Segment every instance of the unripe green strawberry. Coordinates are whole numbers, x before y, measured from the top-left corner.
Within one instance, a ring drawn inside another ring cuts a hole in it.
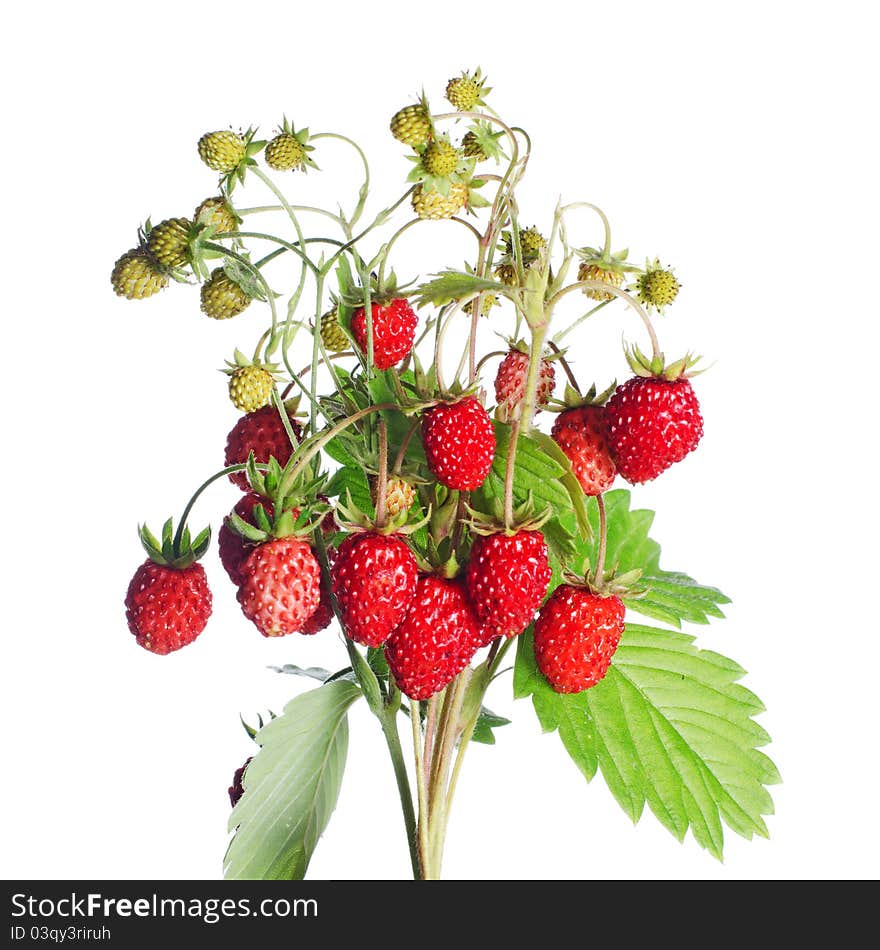
[[[437,220],[450,218],[465,207],[468,201],[469,190],[466,184],[460,182],[450,183],[449,193],[445,196],[438,191],[425,191],[421,185],[417,186],[413,193],[411,201],[413,209],[419,218]]]
[[[434,177],[447,177],[457,170],[460,160],[458,150],[447,139],[440,139],[428,145],[422,157],[422,163],[426,171]]]
[[[414,486],[406,480],[396,476],[389,476],[386,483],[386,493],[385,497],[386,515],[390,520],[405,511],[409,511],[415,500],[416,492]],[[371,493],[374,506],[377,506],[377,479],[371,479]]]
[[[163,267],[170,268],[183,266],[189,262],[190,258],[189,238],[192,224],[187,218],[173,218],[162,221],[151,229],[147,238],[147,249],[151,256]]]
[[[320,326],[320,335],[325,348],[331,353],[338,353],[348,349],[349,341],[338,320],[338,309],[334,308],[322,315]]]
[[[266,146],[264,154],[266,162],[271,168],[277,171],[288,171],[303,168],[306,155],[306,150],[293,134],[283,132],[271,140]]]
[[[116,262],[111,273],[111,283],[116,294],[131,299],[144,299],[158,292],[167,286],[169,281],[168,276],[142,248],[136,248],[126,252]]]
[[[484,293],[481,298],[480,311],[480,316],[484,317],[487,316],[491,309],[499,304],[498,299],[496,295],[491,293]],[[470,300],[462,307],[463,311],[469,314],[473,313],[474,300]]]
[[[227,275],[224,269],[220,267],[213,270],[208,280],[202,285],[200,293],[201,301],[201,310],[208,316],[214,319],[227,319],[242,313],[250,304],[251,298],[244,289]]]
[[[490,156],[487,156],[473,131],[469,131],[463,136],[462,143],[462,150],[465,156],[469,158],[475,158],[479,161],[485,160]]]
[[[396,139],[409,146],[416,147],[424,144],[432,137],[433,129],[428,111],[423,104],[408,105],[397,112],[391,119],[390,126],[392,134]]]
[[[663,268],[657,264],[649,266],[645,273],[639,275],[636,284],[638,296],[642,303],[660,310],[669,305],[675,300],[680,289],[680,285],[672,270]]]
[[[502,283],[508,286],[518,286],[518,279],[515,264],[511,261],[502,261],[496,267],[494,271],[495,277]]]
[[[269,404],[274,383],[274,379],[272,373],[261,365],[248,365],[237,368],[229,378],[229,393],[232,403],[240,410],[247,413],[255,411]]]
[[[491,90],[484,88],[485,80],[482,75],[481,70],[477,69],[474,73],[464,72],[459,76],[448,80],[445,92],[446,97],[456,110],[464,112],[473,110],[477,106],[482,104],[482,96]]]
[[[523,253],[526,257],[536,257],[543,251],[546,246],[547,242],[541,233],[533,226],[520,231],[520,241]]]
[[[577,280],[582,281],[591,280],[603,282],[619,288],[623,281],[623,272],[601,267],[598,263],[584,260],[580,263],[577,274]],[[597,288],[584,289],[585,296],[598,301],[614,300],[614,293]]]
[[[243,136],[230,130],[221,130],[204,134],[198,141],[198,152],[204,163],[213,170],[226,174],[235,170],[246,156],[246,142]]]
[[[222,196],[214,196],[206,199],[199,204],[194,213],[195,222],[214,229],[218,233],[227,233],[236,231],[238,227],[238,220],[228,201]]]

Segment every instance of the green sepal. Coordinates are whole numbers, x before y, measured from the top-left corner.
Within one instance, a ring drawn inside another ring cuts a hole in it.
[[[463,300],[484,291],[510,296],[510,288],[501,283],[456,270],[446,270],[434,275],[434,279],[420,285],[413,293],[413,298],[419,306],[433,305],[440,307],[459,300]]]
[[[199,560],[206,552],[210,544],[211,530],[209,526],[200,531],[193,541],[187,525],[179,533],[179,537],[174,533],[173,519],[169,518],[164,524],[161,533],[161,541],[150,531],[146,524],[138,526],[138,534],[145,551],[153,562],[176,569],[184,569]]]

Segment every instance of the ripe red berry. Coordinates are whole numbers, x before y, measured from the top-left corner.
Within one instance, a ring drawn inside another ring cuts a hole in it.
[[[225,466],[247,462],[250,451],[254,451],[255,459],[258,463],[267,463],[270,457],[274,457],[282,467],[289,459],[293,449],[279,413],[275,406],[269,405],[241,417],[229,433],[227,439],[225,458]],[[229,474],[230,480],[244,491],[248,491],[250,487],[244,471]],[[302,429],[297,420],[290,418],[291,427],[297,439],[301,439]]]
[[[592,687],[605,676],[624,630],[624,606],[620,598],[613,596],[601,597],[584,588],[563,584],[556,588],[539,613],[534,630],[534,648],[537,665],[557,693],[576,693]]]
[[[353,641],[372,647],[378,647],[383,643],[403,619],[415,593],[418,573],[417,563],[411,550],[401,538],[368,532],[349,535],[341,544],[332,574],[333,589],[337,599],[344,630]]]
[[[650,481],[695,449],[703,434],[703,422],[698,403],[689,380],[683,377],[671,381],[656,377],[634,377],[619,386],[606,405],[609,445],[621,476],[632,484]]]
[[[415,594],[404,619],[385,644],[385,655],[392,673],[401,691],[414,700],[425,700],[447,686],[468,664],[482,642],[479,624],[460,582],[424,574],[419,578]]]
[[[253,622],[264,636],[281,636],[300,631],[318,607],[320,600],[320,567],[308,544],[304,540],[294,537],[271,539],[259,545],[249,554],[242,567],[243,578],[237,596],[245,616]]]
[[[422,440],[429,468],[439,482],[452,489],[473,490],[480,486],[491,469],[495,451],[495,433],[490,417],[476,398],[467,397],[456,402],[440,404],[425,412],[422,418]]]
[[[147,559],[136,571],[128,587],[125,602],[128,625],[138,644],[151,652],[164,655],[190,644],[203,630],[211,613],[212,597],[202,564],[194,563],[185,568],[173,568]]]
[[[543,534],[539,531],[519,531],[510,536],[500,533],[477,537],[472,548],[466,572],[466,584],[469,597],[484,631],[483,641],[487,643],[498,636],[515,637],[528,626],[546,594],[552,573],[548,560],[548,550]]]
[[[373,342],[373,365],[380,370],[390,369],[408,356],[413,347],[418,318],[416,313],[405,298],[397,298],[384,305],[376,302],[371,303],[371,315]],[[365,307],[361,307],[354,311],[351,320],[351,332],[362,352],[367,354],[367,323]]]
[[[599,495],[610,488],[616,476],[616,469],[607,442],[606,410],[602,406],[585,406],[567,410],[558,416],[551,430],[551,436],[559,445],[571,464],[574,473],[585,494],[592,496]]]
[[[511,420],[519,417],[528,373],[529,355],[514,349],[509,351],[499,365],[495,381],[495,390],[496,402],[506,419]],[[536,412],[547,405],[553,393],[555,381],[555,371],[552,361],[541,360],[534,404]]]

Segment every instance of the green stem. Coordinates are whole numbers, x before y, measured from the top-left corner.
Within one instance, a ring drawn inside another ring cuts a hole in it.
[[[353,227],[362,214],[370,184],[370,170],[368,161],[364,152],[358,144],[350,138],[339,133],[329,132],[322,132],[310,136],[310,141],[326,138],[334,139],[346,143],[356,150],[363,164],[365,177],[359,193],[358,203],[348,223],[349,227]]]
[[[290,208],[295,211],[308,212],[319,214],[327,217],[342,225],[342,220],[339,215],[324,209],[314,206],[294,205],[290,205]],[[256,206],[244,209],[235,209],[236,214],[242,217],[251,214],[286,210],[283,205],[272,205]]]
[[[637,313],[645,326],[651,341],[654,359],[662,360],[662,354],[657,337],[650,318],[645,310],[637,300],[625,291],[603,281],[593,280],[583,280],[569,285],[556,293],[546,304],[547,314],[551,313],[560,300],[568,294],[578,290],[601,290],[621,299]]]
[[[603,496],[600,492],[596,497],[599,516],[599,544],[596,563],[594,571],[594,579],[597,585],[602,585],[607,545],[607,522],[605,505]]]
[[[605,300],[582,315],[570,325],[562,330],[553,337],[553,342],[557,344],[561,342],[563,338],[575,329],[588,318],[604,308],[613,301],[611,300]]]
[[[247,463],[238,463],[226,467],[214,474],[199,486],[187,503],[182,512],[177,529],[175,533],[174,546],[178,548],[182,538],[183,531],[191,511],[195,503],[200,496],[212,483],[225,476],[233,473],[245,470]],[[266,470],[268,466],[259,464],[256,466],[262,470]]]
[[[410,784],[401,746],[396,717],[396,711],[389,708],[388,712],[379,718],[392,762],[403,812],[414,879],[419,880],[423,878],[423,874],[419,851],[419,832],[416,821]]]
[[[429,835],[427,793],[425,778],[424,750],[420,716],[420,703],[411,699],[409,715],[411,722],[415,761],[416,779],[419,813],[417,829],[418,839],[418,849],[422,877],[427,876],[430,872]]]

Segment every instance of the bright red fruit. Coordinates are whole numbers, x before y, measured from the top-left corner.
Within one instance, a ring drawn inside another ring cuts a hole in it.
[[[425,412],[422,417],[422,440],[429,467],[438,481],[451,489],[472,490],[480,486],[491,469],[496,445],[493,424],[488,414],[476,398],[467,397],[454,403],[442,403]]]
[[[255,453],[255,460],[259,463],[267,463],[270,457],[274,457],[282,467],[289,459],[293,449],[279,413],[275,406],[269,405],[241,417],[229,433],[227,439],[225,458],[225,466],[246,462],[251,451]],[[230,480],[245,491],[250,489],[244,470],[229,475]],[[295,419],[290,418],[291,427],[297,439],[301,439],[303,429]]]
[[[242,565],[243,578],[237,596],[245,616],[253,622],[264,636],[281,636],[300,631],[320,605],[320,567],[310,547],[304,540],[294,537],[273,539],[256,546]]]
[[[698,402],[688,379],[681,377],[673,381],[657,377],[634,377],[619,386],[606,405],[609,445],[621,476],[632,484],[650,481],[695,449],[703,434],[703,422]]]
[[[512,420],[519,417],[524,394],[529,362],[529,355],[516,349],[510,350],[499,365],[494,385],[497,405],[502,408],[506,418]],[[552,395],[555,383],[555,371],[552,361],[541,360],[535,396],[535,412],[547,405]]]
[[[401,691],[414,700],[426,699],[445,687],[466,667],[482,642],[479,624],[460,582],[423,574],[418,581],[415,594],[405,618],[385,644],[385,654],[390,669]]]
[[[610,488],[616,476],[616,468],[607,443],[607,432],[606,409],[601,406],[585,406],[566,410],[558,416],[551,430],[551,436],[559,445],[571,464],[574,473],[585,494],[592,496],[599,495]]]
[[[500,533],[477,537],[473,545],[466,573],[466,584],[469,597],[483,629],[483,642],[487,643],[498,636],[515,637],[528,626],[546,594],[552,572],[548,560],[548,550],[543,534],[539,531],[519,531],[510,536]]]
[[[380,370],[390,369],[408,356],[413,347],[418,318],[416,313],[405,298],[397,298],[384,305],[376,302],[371,303],[373,346],[373,365]],[[367,323],[365,307],[361,307],[354,311],[351,320],[351,332],[363,353],[367,354]]]
[[[557,693],[577,693],[593,686],[605,676],[624,630],[624,606],[620,598],[613,596],[603,597],[592,593],[585,588],[564,584],[557,587],[540,612],[534,627],[534,648],[537,665]]]
[[[211,613],[212,597],[202,564],[194,563],[185,568],[173,568],[147,559],[136,571],[128,587],[125,602],[128,625],[138,644],[151,652],[164,655],[190,644],[203,630]]]
[[[344,630],[351,639],[366,646],[379,647],[403,619],[415,593],[418,573],[417,562],[408,545],[399,537],[367,532],[350,535],[340,544],[336,561],[333,567],[332,578]]]

